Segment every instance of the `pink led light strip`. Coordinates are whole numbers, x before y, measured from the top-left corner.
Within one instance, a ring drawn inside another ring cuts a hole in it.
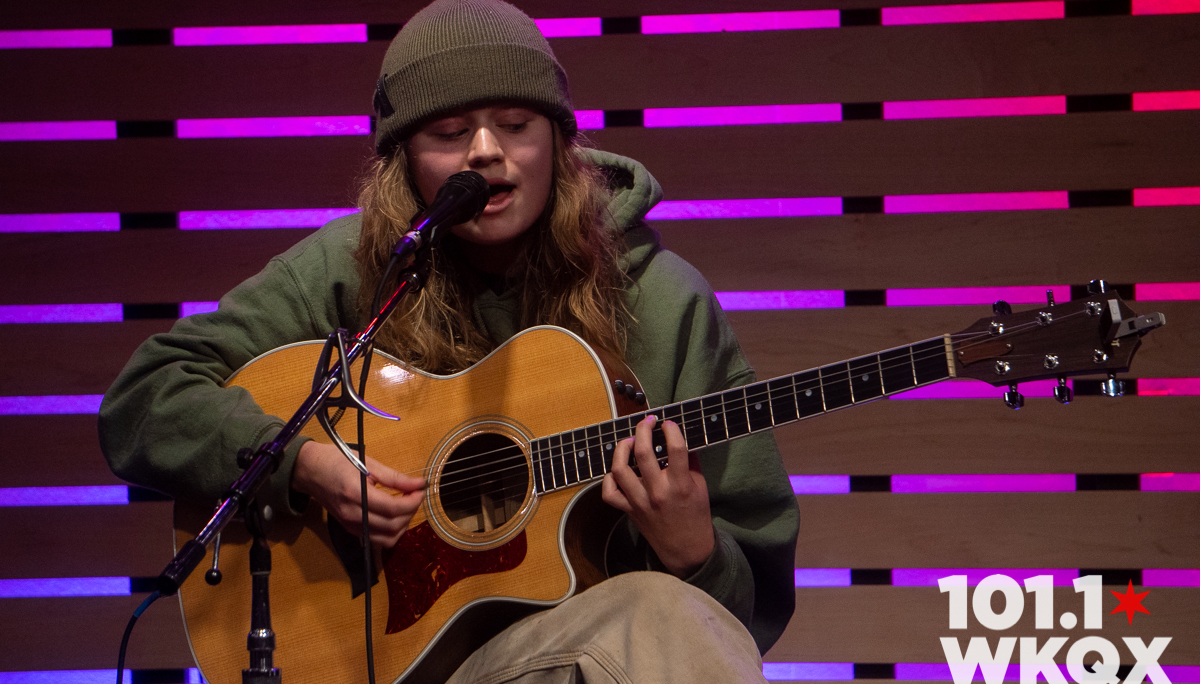
[[[786,11],[641,16],[641,33],[646,35],[696,33],[824,29],[840,27],[840,11],[831,9]],[[172,29],[173,44],[179,46],[355,43],[367,41],[367,24],[299,25],[208,27],[181,27]],[[900,26],[924,24],[993,22],[1057,19],[1064,19],[1064,2],[1060,0],[1026,0],[1018,2],[976,3],[972,4],[883,7],[880,16],[882,26]],[[113,29],[73,29],[69,30],[20,30],[0,31],[0,49],[77,48],[113,47]],[[535,23],[547,38],[602,36],[602,21],[600,17],[536,18]],[[1200,13],[1200,0],[1132,0],[1131,15]]]

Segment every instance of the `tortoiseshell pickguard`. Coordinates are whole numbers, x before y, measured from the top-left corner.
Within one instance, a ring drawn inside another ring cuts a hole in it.
[[[390,634],[402,631],[417,622],[452,585],[467,577],[510,570],[519,566],[525,558],[527,550],[526,532],[522,531],[510,541],[493,549],[481,551],[469,551],[450,545],[439,537],[427,521],[405,532],[397,546],[383,552],[383,570],[388,591],[389,611],[385,633]]]

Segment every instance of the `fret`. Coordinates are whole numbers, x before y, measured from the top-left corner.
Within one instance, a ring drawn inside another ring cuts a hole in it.
[[[603,467],[602,471],[605,473],[611,472],[613,459],[617,438],[615,432],[615,421],[610,421],[600,425],[601,439],[601,443],[603,447]]]
[[[589,471],[593,479],[597,477],[601,476],[607,472],[603,456],[604,454],[602,436],[602,427],[599,425],[593,425],[586,428],[586,451],[589,462]]]
[[[759,382],[745,387],[744,389],[746,396],[749,429],[753,432],[769,428],[773,426],[769,393],[767,384]]]
[[[545,478],[548,473],[548,465],[544,459],[545,439],[536,439],[531,444],[531,459],[533,463],[533,473],[535,491],[539,493],[543,493],[547,491],[546,482]]]
[[[927,384],[950,377],[945,350],[945,342],[941,337],[912,345],[914,373],[918,384]]]
[[[667,453],[665,433],[661,430],[661,423],[657,423],[651,433],[651,441],[652,449],[656,459],[659,463],[659,466],[665,468],[667,464]],[[630,459],[633,460],[632,454]]]
[[[804,418],[821,413],[825,410],[820,374],[819,371],[814,370],[794,375],[796,409],[800,418]]]
[[[566,485],[566,476],[563,462],[562,439],[562,435],[554,435],[550,437],[549,458],[552,468],[553,489],[556,489]]]
[[[666,437],[661,425],[669,419],[681,429],[688,450],[693,450],[843,407],[872,400],[949,377],[945,338],[935,338],[915,344],[740,387],[531,441],[530,445],[533,487],[538,494],[597,479],[611,471],[617,443],[635,435],[637,425],[651,415],[659,419],[650,435],[654,454],[662,467],[667,467]]]
[[[721,395],[728,439],[731,439],[748,434],[750,431],[745,388],[739,387],[725,392]]]
[[[883,387],[880,372],[880,356],[874,355],[849,361],[851,389],[854,403],[859,403],[883,396]]]
[[[793,382],[794,375],[771,380],[767,383],[770,408],[774,425],[780,425],[798,419],[795,389]]]
[[[688,450],[694,450],[707,445],[705,434],[702,406],[700,400],[692,400],[682,403],[682,410],[685,434]]]
[[[706,443],[711,444],[721,441],[727,438],[722,401],[721,395],[711,395],[701,399],[703,421]]]
[[[587,438],[585,429],[580,429],[573,432],[573,447],[575,458],[575,467],[578,478],[577,481],[583,481],[591,479],[591,468],[587,453]]]
[[[819,368],[825,410],[828,411],[847,406],[853,403],[853,398],[849,378],[849,368],[848,363],[833,364]]]
[[[885,393],[890,394],[913,388],[916,384],[910,346],[885,352],[879,354],[884,389]]]

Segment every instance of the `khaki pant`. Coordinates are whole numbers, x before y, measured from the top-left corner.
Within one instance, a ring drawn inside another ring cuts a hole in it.
[[[447,684],[546,684],[585,683],[592,684],[715,683],[764,682],[760,655],[750,634],[736,618],[705,593],[669,575],[650,571],[621,575],[604,582],[550,610],[537,613],[513,625],[476,651],[453,675]]]

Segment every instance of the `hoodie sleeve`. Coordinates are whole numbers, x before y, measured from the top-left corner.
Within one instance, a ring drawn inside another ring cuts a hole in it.
[[[176,498],[205,504],[215,502],[241,473],[234,456],[241,447],[256,447],[273,436],[286,420],[264,414],[244,389],[222,387],[226,377],[260,354],[288,343],[319,338],[353,318],[351,307],[358,288],[350,251],[356,239],[357,222],[342,218],[269,262],[263,270],[222,297],[217,312],[190,316],[179,320],[168,333],[153,336],[140,346],[103,398],[99,418],[101,448],[113,472],[129,482],[162,491]],[[277,511],[294,511],[289,504],[289,483],[296,456],[304,439],[297,439],[286,451],[284,462],[259,495]]]
[[[794,558],[799,519],[797,504],[772,435],[768,431],[699,450],[699,457],[708,488],[717,544],[710,559],[687,581],[710,594],[746,625],[764,654],[782,633],[794,609]],[[631,272],[635,285],[630,291],[631,310],[636,320],[626,357],[654,406],[670,403],[754,382],[755,377],[712,290],[696,270],[673,253],[655,246]],[[652,242],[644,235],[630,239]]]

